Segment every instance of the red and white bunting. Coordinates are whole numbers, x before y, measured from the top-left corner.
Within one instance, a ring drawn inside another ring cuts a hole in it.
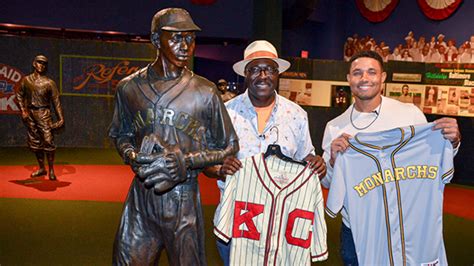
[[[393,11],[398,4],[399,0],[356,0],[356,4],[361,14],[368,20],[375,23],[384,21]]]
[[[423,13],[429,18],[435,20],[443,20],[447,18],[453,14],[461,4],[462,0],[418,0],[418,3]]]

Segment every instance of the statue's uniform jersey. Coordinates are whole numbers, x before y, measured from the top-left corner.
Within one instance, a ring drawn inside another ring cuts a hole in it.
[[[127,163],[126,152],[131,150],[138,151],[145,136],[156,134],[168,145],[177,145],[183,154],[194,154],[201,157],[203,163],[208,163],[231,154],[237,138],[224,105],[218,95],[214,84],[184,68],[181,76],[172,80],[158,80],[157,75],[149,65],[119,82],[117,88],[115,110],[109,134],[114,140],[119,152]],[[117,232],[114,247],[114,264],[123,265],[135,264],[144,265],[154,261],[162,249],[166,247],[168,256],[173,258],[173,265],[205,265],[203,220],[197,178],[205,165],[186,170],[187,179],[164,194],[156,195],[152,189],[145,188],[143,182],[136,178],[132,182],[122,215],[120,226]],[[149,80],[154,80],[153,85]]]
[[[230,265],[308,265],[313,261],[325,260],[328,256],[326,240],[326,224],[324,218],[324,206],[322,192],[317,174],[307,166],[281,160],[275,157],[264,158],[262,153],[242,160],[243,167],[235,175],[227,177],[225,190],[221,203],[223,207],[216,220],[214,232],[221,240],[228,242],[232,239],[231,244]]]
[[[50,108],[51,103],[53,103],[55,109],[62,110],[59,100],[59,92],[54,81],[46,76],[41,76],[36,79],[34,74],[30,74],[22,80],[20,89],[17,93],[19,104],[22,108],[33,108],[37,109],[42,108]]]
[[[24,121],[28,129],[28,147],[34,151],[42,150],[51,152],[56,149],[53,139],[52,129],[54,129],[54,124],[52,120],[50,108],[52,104],[57,116],[58,123],[62,124],[64,122],[64,118],[59,96],[59,92],[55,83],[53,80],[45,76],[36,77],[34,74],[30,74],[22,79],[20,88],[16,94],[18,104],[22,112],[27,111],[29,115],[28,118]]]
[[[153,133],[160,136],[167,145],[178,145],[184,154],[196,151],[221,149],[225,149],[230,142],[238,140],[224,105],[220,99],[214,84],[184,68],[180,77],[172,80],[157,82],[153,85],[149,82],[155,74],[151,67],[147,67],[120,81],[117,87],[116,103],[114,115],[109,133],[111,137],[117,140],[119,150],[121,154],[132,147],[137,151],[144,137]],[[156,90],[154,86],[161,87],[160,91]]]
[[[423,125],[406,127],[371,133],[360,133],[350,140],[350,148],[337,157],[334,167],[334,175],[327,201],[326,212],[333,218],[343,207],[348,212],[359,264],[364,265],[447,265],[442,233],[443,195],[445,184],[449,182],[453,176],[453,149],[451,143],[443,137],[440,130],[432,130],[433,123]]]

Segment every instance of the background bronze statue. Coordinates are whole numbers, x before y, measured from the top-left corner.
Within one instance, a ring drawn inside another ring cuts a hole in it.
[[[21,112],[21,116],[28,130],[28,146],[35,154],[39,165],[39,169],[31,174],[31,177],[39,177],[47,174],[44,161],[45,153],[48,161],[49,169],[49,180],[56,180],[56,178],[53,167],[56,148],[53,141],[53,130],[63,126],[64,120],[62,108],[60,103],[59,94],[56,84],[53,80],[45,76],[47,68],[48,60],[44,55],[37,55],[33,62],[33,73],[23,78],[20,88],[16,95]],[[57,121],[53,123],[51,115],[51,104],[56,112]]]
[[[227,81],[223,79],[219,79],[218,83],[217,81],[217,86],[219,93],[220,91],[221,99],[225,102],[226,102],[230,100],[236,96],[236,94],[228,90],[228,83]]]
[[[157,264],[162,250],[166,250],[170,265],[205,265],[203,221],[197,177],[204,167],[221,163],[225,157],[238,152],[238,141],[228,115],[213,83],[195,74],[186,67],[189,59],[193,56],[195,45],[195,32],[201,30],[195,24],[187,11],[177,8],[169,8],[157,12],[153,18],[151,28],[151,42],[157,49],[157,57],[153,63],[120,81],[117,87],[115,110],[109,133],[114,142],[119,153],[136,174],[131,185],[115,240],[113,254],[113,265],[144,265]]]

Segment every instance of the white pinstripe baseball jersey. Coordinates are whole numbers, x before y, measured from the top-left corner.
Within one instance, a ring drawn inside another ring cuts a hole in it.
[[[313,261],[325,260],[328,256],[326,240],[326,224],[324,218],[324,202],[318,176],[309,167],[284,161],[275,157],[264,158],[262,153],[242,160],[243,167],[234,175],[227,178],[224,193],[221,204],[223,204],[215,226],[214,234],[227,243],[232,238],[231,245],[230,264],[235,265],[308,265]]]
[[[433,123],[413,126],[372,133],[360,133],[350,140],[350,148],[337,157],[334,167],[334,175],[328,197],[326,211],[332,218],[344,207],[348,213],[358,259],[360,265],[447,265],[442,233],[443,195],[445,184],[450,181],[454,173],[452,144],[444,138],[440,130],[432,130]]]

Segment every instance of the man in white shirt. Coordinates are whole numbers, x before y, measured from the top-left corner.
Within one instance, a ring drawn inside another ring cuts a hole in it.
[[[437,45],[440,46],[445,46],[443,47],[447,48],[447,45],[445,41],[444,42],[445,35],[441,34],[439,34],[437,38],[438,39],[437,41]]]
[[[370,51],[363,51],[350,58],[350,69],[347,77],[355,102],[342,114],[329,122],[326,127],[323,139],[322,147],[324,151],[323,158],[327,163],[327,173],[321,184],[329,189],[332,179],[334,162],[338,154],[344,152],[349,146],[348,139],[359,132],[375,132],[403,126],[422,124],[427,122],[425,116],[415,105],[400,102],[396,100],[382,96],[382,86],[386,78],[386,73],[383,69],[383,61],[379,55]],[[341,255],[345,265],[358,265],[357,257],[350,227],[350,218],[345,210],[342,210],[343,222],[341,232]],[[444,117],[435,121],[434,130],[441,130],[445,138],[450,140],[456,152],[459,146],[461,137],[456,119]]]
[[[431,52],[430,60],[427,62],[434,63],[441,63],[445,62],[445,48],[444,46],[434,47],[432,54]]]
[[[471,63],[472,56],[471,53],[471,49],[468,44],[463,44],[459,49],[459,54],[457,58],[458,62],[459,63]]]
[[[429,44],[427,44],[423,46],[421,50],[421,53],[418,54],[418,57],[416,57],[415,56],[414,61],[421,62],[429,62],[430,60],[430,48]]]

